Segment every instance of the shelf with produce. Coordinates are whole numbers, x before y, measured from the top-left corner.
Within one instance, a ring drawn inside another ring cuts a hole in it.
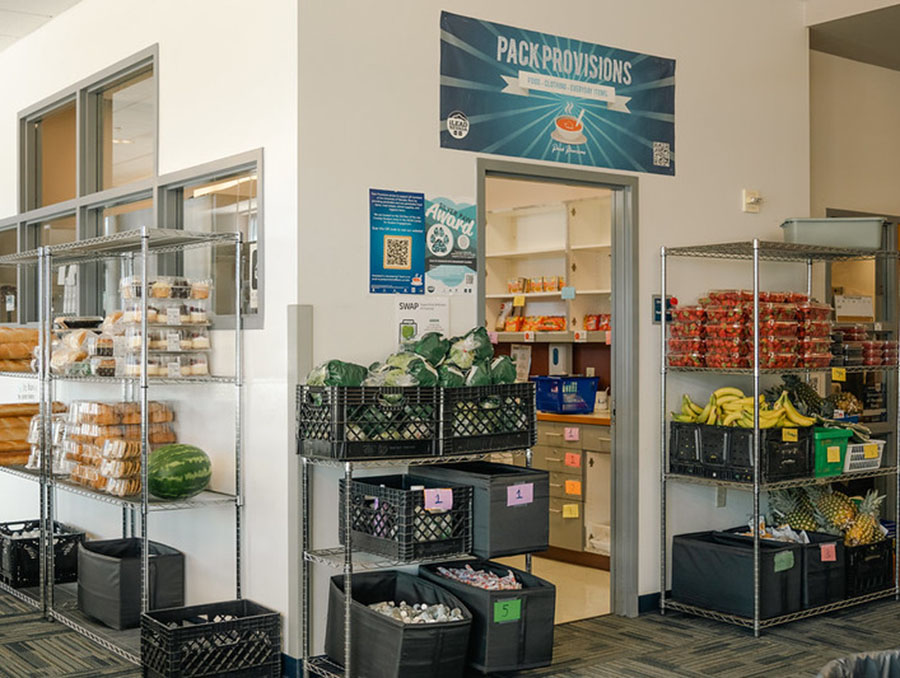
[[[304,463],[334,468],[345,468],[346,464],[351,464],[353,468],[401,468],[406,466],[451,464],[477,461],[490,460],[494,452],[479,453],[458,455],[427,456],[391,458],[385,457],[363,461],[355,460],[351,461],[309,456],[302,456]],[[527,454],[527,450],[513,450],[504,452],[501,454]]]
[[[899,467],[892,466],[869,470],[824,477],[806,477],[770,482],[762,481],[759,485],[760,491],[769,491],[818,485],[828,485],[834,483],[842,483],[862,479],[896,475]],[[753,482],[740,482],[707,477],[672,473],[666,473],[667,479],[684,483],[714,486],[746,491],[753,491],[754,487]]]
[[[394,560],[377,555],[359,551],[353,551],[351,556],[354,571],[367,571],[443,562],[473,559],[470,554],[448,554],[411,561]],[[345,547],[332,548],[308,551],[303,554],[306,561],[316,563],[336,569],[343,569],[345,565]]]
[[[235,495],[213,491],[204,491],[193,497],[181,500],[162,500],[151,496],[148,500],[147,511],[154,512],[196,509],[225,504],[233,504],[238,500]],[[64,478],[58,478],[53,481],[53,486],[64,491],[105,503],[132,508],[139,508],[143,505],[140,495],[120,497],[86,487]]]
[[[526,299],[543,298],[561,298],[561,291],[552,291],[550,292],[540,292],[512,293],[488,294],[484,295],[486,299],[509,299],[521,296]]]
[[[784,615],[758,620],[759,628],[768,628],[863,604],[896,596],[899,591],[895,587],[860,596]],[[754,625],[754,618],[727,614],[709,609],[674,601],[667,601],[666,605],[668,609],[753,629]]]
[[[679,553],[671,542],[668,523],[669,514],[667,484],[671,482],[732,489],[753,494],[749,524],[757,525],[764,516],[761,505],[761,493],[801,488],[815,488],[864,479],[887,479],[891,489],[900,495],[900,442],[897,437],[900,412],[888,413],[891,424],[878,429],[878,434],[895,435],[896,449],[888,466],[830,476],[814,477],[816,472],[839,460],[832,458],[832,450],[841,450],[836,444],[820,442],[820,434],[809,431],[802,436],[769,436],[769,427],[783,424],[805,426],[816,423],[812,416],[831,415],[821,406],[822,397],[795,376],[830,375],[832,382],[841,382],[844,375],[872,373],[887,375],[889,393],[896,393],[900,385],[900,368],[898,364],[806,367],[737,368],[670,366],[669,343],[683,344],[685,353],[678,358],[687,362],[703,362],[709,359],[710,351],[693,351],[688,344],[692,340],[678,338],[693,332],[693,323],[721,323],[722,337],[726,339],[717,350],[716,360],[726,362],[739,359],[745,364],[754,362],[754,353],[746,354],[746,343],[741,351],[729,348],[730,339],[738,347],[748,337],[748,330],[758,326],[762,336],[764,319],[759,315],[765,310],[773,320],[770,333],[778,337],[769,340],[774,345],[784,336],[792,335],[784,325],[805,321],[810,336],[830,337],[820,328],[811,325],[829,323],[830,311],[815,303],[794,309],[796,316],[780,317],[771,315],[790,312],[786,307],[758,303],[749,304],[750,300],[761,300],[761,263],[766,262],[791,262],[805,266],[806,288],[804,295],[787,292],[779,294],[795,301],[810,299],[812,295],[814,262],[823,263],[897,257],[897,252],[824,247],[753,240],[749,242],[727,243],[678,248],[662,248],[660,253],[661,271],[661,299],[669,294],[667,277],[670,257],[680,257],[746,261],[752,265],[752,285],[748,291],[714,290],[709,293],[712,305],[705,301],[703,308],[687,307],[679,318],[673,308],[673,318],[684,324],[673,328],[673,338],[667,335],[671,321],[664,319],[660,327],[661,346],[659,360],[661,382],[660,395],[660,568],[661,614],[673,610],[748,627],[758,636],[762,629],[900,594],[900,572],[895,568],[888,575],[888,548],[896,560],[900,554],[900,542],[888,543],[877,532],[867,537],[846,535],[857,545],[886,544],[873,559],[884,581],[879,588],[893,579],[893,587],[796,612],[786,612],[794,608],[787,606],[776,609],[773,616],[762,618],[763,594],[772,599],[771,582],[761,569],[763,560],[760,531],[755,529],[745,552],[735,552],[733,556],[752,567],[752,580],[732,581],[723,575],[721,585],[752,593],[744,617],[722,612],[728,604],[716,610],[690,604],[690,586],[702,586],[699,579],[688,584],[683,583],[692,576],[698,577],[703,570],[684,555],[677,566],[674,554],[670,571],[669,554]],[[743,376],[752,378],[752,385],[746,396],[731,383],[718,382],[721,387],[714,393],[705,409],[691,401],[687,395],[682,395],[682,413],[674,413],[669,425],[668,380],[681,375],[707,374],[723,377]],[[709,439],[705,428],[696,423],[710,407],[718,407],[717,414],[710,413],[711,421],[716,420],[735,425],[735,414],[743,420],[744,431],[737,438],[732,434],[719,435],[724,427],[709,427]],[[767,394],[774,398],[771,390],[765,392],[761,380],[768,375],[785,377],[783,384],[773,390],[782,392],[784,398],[765,405],[756,399]],[[681,571],[679,600],[672,599],[668,593],[669,573],[675,570]],[[796,348],[785,348],[772,359],[785,365],[795,360]],[[877,492],[870,492],[873,499],[863,515],[878,521]],[[858,425],[847,424],[859,438],[867,442],[872,431]],[[760,472],[771,463],[775,469],[774,480],[768,483]],[[728,477],[751,478],[748,483],[707,476],[720,474],[719,466]],[[749,317],[746,312],[726,308],[738,302],[745,302],[750,306]],[[889,518],[900,523],[900,501],[896,501]],[[695,426],[695,449],[689,444],[692,421]],[[690,535],[682,535],[682,548],[690,549]],[[745,325],[743,330],[728,329],[728,323]],[[776,474],[797,476],[802,468],[805,477],[781,478]],[[820,531],[830,532],[834,524],[820,525]],[[748,434],[752,435],[749,451],[744,448]],[[893,299],[885,300],[889,308],[896,304],[896,293]],[[801,403],[810,409],[797,410],[793,403]],[[820,348],[808,352],[807,356],[819,356]],[[824,463],[824,445],[828,445],[828,461]],[[797,531],[801,529],[796,522],[785,521]],[[857,572],[848,570],[846,575],[849,581]],[[781,496],[788,502],[797,500],[786,494]],[[789,514],[776,508],[777,514],[787,518]],[[829,354],[833,340],[828,338],[829,349],[822,356]],[[799,575],[809,582],[803,569]],[[883,446],[878,451],[880,464]],[[790,463],[802,466],[790,469]],[[691,412],[684,411],[685,401]],[[842,471],[845,459],[840,457]],[[893,324],[889,331],[897,331]],[[847,438],[831,436],[835,440]],[[739,456],[731,460],[736,451]],[[785,338],[785,345],[792,343]],[[710,311],[715,306],[715,315]]]
[[[566,247],[551,247],[549,248],[538,248],[527,250],[513,250],[497,252],[489,252],[485,254],[485,258],[490,259],[518,259],[536,257],[560,257],[566,254]]]
[[[582,331],[577,339],[574,331],[552,332],[537,331],[533,332],[533,340],[526,340],[526,332],[512,332],[500,331],[496,333],[498,342],[511,343],[553,343],[582,342],[582,336],[585,343],[610,343],[610,333],[606,331]]]
[[[148,381],[150,385],[179,385],[202,384],[222,384],[235,385],[238,381],[235,377],[210,375],[205,376],[163,377],[149,376]],[[102,376],[86,375],[80,376],[52,375],[49,379],[53,381],[74,382],[107,383],[121,384],[126,383],[140,384],[141,378],[136,376]]]

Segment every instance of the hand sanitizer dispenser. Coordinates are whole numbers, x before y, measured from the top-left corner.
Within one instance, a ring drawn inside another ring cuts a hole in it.
[[[549,375],[569,375],[572,371],[572,344],[561,344],[551,343],[549,346],[549,357],[548,361],[549,367]]]

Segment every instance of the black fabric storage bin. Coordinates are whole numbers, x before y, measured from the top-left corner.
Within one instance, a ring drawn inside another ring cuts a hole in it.
[[[281,618],[279,613],[248,600],[228,601],[152,611],[141,616],[141,656],[144,676],[148,678],[195,678],[215,676],[233,678],[278,678],[281,674]]]
[[[846,547],[847,567],[847,585],[846,596],[850,598],[880,591],[891,588],[894,582],[894,543],[892,539],[885,539],[881,541],[863,545]]]
[[[119,630],[136,627],[140,624],[141,608],[141,540],[136,538],[84,542],[78,546],[78,606],[86,614],[111,627]],[[150,541],[149,546],[149,608],[154,609],[184,606],[184,557],[182,553],[168,546]]]
[[[40,582],[40,536],[22,536],[40,530],[40,521],[32,520],[0,524],[0,579],[14,588],[38,586]],[[55,521],[54,526],[54,558],[55,584],[77,581],[77,545],[85,540],[84,532]]]
[[[480,461],[478,462],[416,467],[416,475],[436,480],[471,486],[473,490],[473,542],[472,553],[483,558],[543,551],[548,548],[549,534],[549,473],[541,470]]]
[[[517,569],[485,561],[467,562],[420,566],[419,573],[422,578],[448,590],[466,605],[473,617],[469,646],[469,664],[479,672],[515,671],[547,666],[552,662],[556,590],[553,584]],[[507,591],[490,591],[471,586],[443,576],[437,571],[439,567],[464,567],[468,564],[476,570],[488,570],[505,577],[510,570],[522,585],[524,589]]]
[[[807,532],[811,544],[799,545],[802,553],[802,607],[806,609],[840,601],[846,597],[846,554],[842,538],[826,534]],[[829,544],[834,544],[834,561],[830,560],[831,554]]]
[[[753,617],[753,543],[725,532],[700,532],[674,536],[672,548],[672,600],[743,617]],[[800,545],[769,542],[760,541],[760,618],[769,618],[801,610],[801,593],[802,567]]]
[[[462,678],[464,674],[472,616],[463,603],[447,591],[418,577],[398,571],[380,571],[352,575],[351,641],[354,678]],[[463,621],[431,624],[404,624],[370,609],[367,605],[391,600],[397,602],[437,604],[441,603],[462,609]],[[332,661],[344,665],[344,575],[336,575],[330,581],[325,647],[325,652]]]

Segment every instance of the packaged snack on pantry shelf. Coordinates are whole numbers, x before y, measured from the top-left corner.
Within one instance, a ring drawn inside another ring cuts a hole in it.
[[[539,317],[535,316],[525,316],[522,323],[521,327],[521,331],[536,331]]]
[[[125,370],[125,376],[132,377],[139,377],[143,373],[140,354],[133,354],[126,357]],[[162,364],[160,355],[148,355],[147,375],[153,377],[166,376],[166,371]]]
[[[532,277],[528,280],[527,287],[527,292],[534,293],[539,293],[544,291],[543,279],[542,275],[537,277]]]
[[[89,356],[113,357],[115,342],[114,336],[108,333],[103,333],[98,335],[94,334],[87,338],[86,346]]]
[[[193,354],[187,358],[186,364],[182,367],[182,371],[185,376],[208,376],[210,373],[208,359],[205,354]],[[191,372],[188,374],[188,369]]]
[[[141,453],[141,442],[137,441],[120,439],[112,439],[105,441],[100,453],[102,458],[113,460],[121,460],[140,459]]]
[[[593,315],[589,314],[584,316],[583,324],[583,328],[587,331],[596,331],[599,329],[600,319],[599,315]]]
[[[559,276],[543,276],[543,291],[548,292],[556,292],[560,290],[559,280]]]
[[[140,477],[133,477],[129,478],[114,478],[106,479],[105,489],[108,494],[120,497],[135,495],[141,492],[141,481]]]
[[[525,318],[522,316],[514,316],[506,319],[505,326],[505,331],[510,332],[517,332],[521,331],[524,323]]]
[[[699,337],[704,337],[704,325],[697,322],[692,322],[690,323],[672,323],[668,325],[670,336],[678,338]]]
[[[525,293],[526,289],[526,279],[522,276],[517,278],[512,278],[507,280],[507,292],[511,294],[518,294]]]
[[[691,306],[676,307],[671,309],[672,322],[703,322],[707,317],[707,311],[709,310],[697,305]]]
[[[537,322],[536,331],[566,331],[566,318],[563,316],[540,316]]]
[[[706,363],[703,353],[670,353],[668,356],[668,365],[674,367],[704,367]]]
[[[104,476],[100,475],[98,467],[82,464],[76,464],[72,470],[70,477],[72,481],[83,486],[99,491],[105,490],[108,481]]]
[[[95,357],[90,360],[91,375],[105,377],[112,377],[121,376],[124,370],[122,361],[111,357]]]
[[[673,337],[668,339],[668,349],[670,353],[704,353],[704,340],[698,337],[682,338],[677,338]]]
[[[108,478],[113,479],[133,477],[139,475],[141,471],[141,462],[139,458],[124,460],[108,459],[104,458],[100,462],[99,468],[100,474]]]
[[[64,440],[60,447],[64,456],[65,460],[76,463],[91,466],[98,466],[101,460],[101,448],[91,443],[84,443],[69,439],[70,440]]]

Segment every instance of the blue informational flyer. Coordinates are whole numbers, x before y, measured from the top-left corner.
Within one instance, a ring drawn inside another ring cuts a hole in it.
[[[441,19],[440,143],[441,147],[581,165],[669,175],[675,175],[675,60],[648,55],[442,12]]]
[[[425,235],[424,194],[386,190],[370,189],[370,293],[425,294]]]
[[[426,251],[425,255],[426,293],[432,295],[474,295],[476,288],[477,252],[476,206],[471,202],[453,200],[444,196],[425,199]]]

